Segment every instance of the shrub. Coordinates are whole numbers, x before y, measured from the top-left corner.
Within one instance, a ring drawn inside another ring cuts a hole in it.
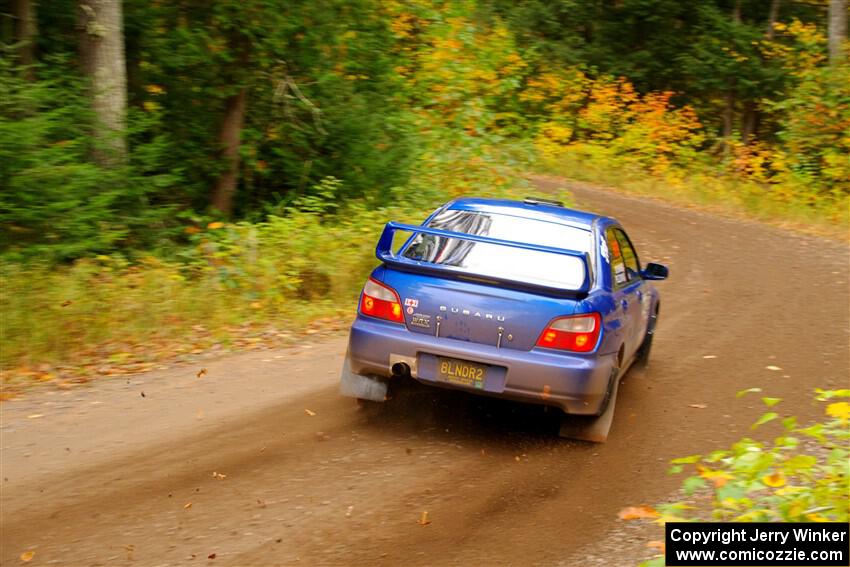
[[[703,455],[693,455],[672,460],[671,474],[681,473],[686,467],[696,472],[683,481],[681,491],[686,500],[668,503],[658,507],[658,523],[662,524],[668,521],[799,522],[847,522],[850,518],[850,405],[850,390],[829,391],[816,389],[815,400],[824,406],[825,419],[807,426],[799,425],[796,416],[783,417],[775,410],[781,399],[768,397],[760,398],[769,410],[752,425],[753,430],[772,421],[781,421],[784,432],[770,444],[745,437],[725,450],[719,450]],[[657,567],[664,564],[663,556],[644,563],[642,567]],[[761,392],[758,387],[738,392],[739,396]],[[703,495],[708,498],[694,498]]]

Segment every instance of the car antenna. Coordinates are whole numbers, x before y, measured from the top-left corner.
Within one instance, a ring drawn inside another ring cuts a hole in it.
[[[541,198],[530,198],[525,198],[523,202],[530,205],[547,205],[560,207],[564,207],[563,202],[558,200]]]

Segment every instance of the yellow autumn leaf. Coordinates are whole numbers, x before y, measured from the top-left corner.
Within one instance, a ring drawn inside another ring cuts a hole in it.
[[[20,554],[20,560],[24,562],[28,562],[32,560],[35,554],[35,551],[30,550]]]
[[[761,481],[767,486],[776,488],[784,486],[786,483],[786,479],[783,473],[778,471],[763,477],[762,476]]]
[[[850,419],[850,403],[846,402],[836,402],[828,405],[826,409],[826,414],[832,417],[834,417],[842,420],[846,420]]]
[[[813,522],[829,522],[830,520],[831,519],[825,517],[818,513],[811,513],[806,515],[806,518]]]
[[[210,222],[207,226],[208,229],[212,229],[213,230],[222,228],[226,225],[222,222],[218,221]]]

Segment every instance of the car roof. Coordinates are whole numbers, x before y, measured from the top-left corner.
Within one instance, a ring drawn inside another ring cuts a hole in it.
[[[447,204],[448,209],[494,213],[498,213],[578,227],[590,230],[596,221],[605,221],[616,223],[614,219],[593,213],[572,209],[557,205],[531,201],[527,202],[502,199],[468,198],[460,198]]]

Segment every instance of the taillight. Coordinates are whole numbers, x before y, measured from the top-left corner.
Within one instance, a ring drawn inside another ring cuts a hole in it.
[[[601,331],[601,316],[597,313],[592,313],[555,319],[541,335],[537,341],[536,346],[580,352],[589,352],[595,348]]]
[[[400,323],[404,321],[400,302],[398,294],[391,288],[369,278],[364,287],[360,304],[360,312],[365,315]]]

